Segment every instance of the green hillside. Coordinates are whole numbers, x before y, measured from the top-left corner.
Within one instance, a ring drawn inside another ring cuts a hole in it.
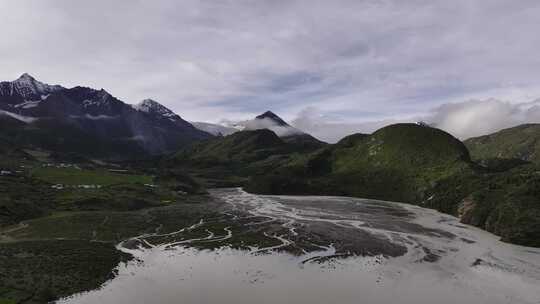
[[[328,194],[349,195],[406,202],[417,202],[424,199],[426,190],[436,181],[463,171],[470,170],[470,159],[466,147],[458,140],[441,130],[409,124],[397,124],[380,129],[371,135],[358,134],[347,137],[336,144],[320,150],[307,156],[297,157],[271,174],[256,177],[248,188],[253,191],[265,193],[276,193],[282,191],[293,191],[298,194],[304,193],[321,192]],[[286,183],[282,176],[289,176],[293,186]]]
[[[168,216],[172,224],[177,224],[181,215],[192,221],[199,221],[199,216],[185,216],[194,210],[207,208],[207,198],[200,195],[204,190],[188,176],[171,170],[165,170],[152,174],[148,172],[114,167],[110,169],[87,164],[77,164],[55,163],[49,160],[43,163],[9,144],[0,148],[0,261],[0,303],[45,303],[58,298],[98,287],[113,276],[112,269],[129,257],[114,248],[121,239],[157,230],[163,217]]]
[[[208,162],[213,164],[216,163],[222,163],[226,164],[247,161],[254,161],[259,160],[274,154],[280,153],[285,151],[285,144],[274,132],[264,129],[259,130],[238,132],[222,138],[211,139],[202,143],[198,143],[187,149],[181,151],[174,156],[180,160],[187,160],[198,163]]]
[[[477,160],[481,160],[494,158],[519,159],[540,164],[540,124],[525,124],[516,127],[505,129],[495,133],[488,135],[472,138],[465,141],[466,145],[470,151],[473,158]]]
[[[171,157],[165,158],[161,164],[161,168],[179,168],[188,172],[199,179],[202,183],[210,187],[221,186],[237,186],[244,185],[251,176],[267,172],[289,161],[291,156],[308,151],[313,151],[314,148],[301,144],[285,142],[270,130],[261,129],[257,130],[238,132],[225,137],[214,138],[203,142],[198,143],[180,151]]]

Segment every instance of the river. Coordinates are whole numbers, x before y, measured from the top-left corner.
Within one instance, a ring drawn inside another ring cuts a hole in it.
[[[210,195],[223,202],[223,213],[226,220],[221,226],[211,225],[212,219],[200,219],[200,223],[170,233],[144,235],[118,244],[118,249],[133,254],[137,259],[117,267],[118,275],[99,289],[63,299],[57,303],[146,303],[183,304],[296,303],[324,304],[373,303],[400,303],[407,304],[436,303],[440,304],[453,303],[540,303],[540,249],[518,246],[500,242],[496,236],[471,226],[461,224],[456,218],[432,210],[405,204],[341,197],[301,196],[258,196],[236,189],[213,189]]]

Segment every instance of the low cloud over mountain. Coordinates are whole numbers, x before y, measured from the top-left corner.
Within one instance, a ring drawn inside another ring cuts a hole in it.
[[[535,123],[540,122],[540,100],[524,103],[512,103],[490,98],[489,100],[473,100],[460,103],[449,104],[445,104],[435,109],[429,119],[432,122],[438,127],[449,132],[462,139],[483,135],[502,129],[525,123]]]
[[[427,114],[401,118],[392,118],[354,123],[332,119],[316,108],[311,107],[303,109],[292,122],[293,126],[303,130],[326,142],[335,142],[352,133],[370,133],[383,126],[394,123],[405,122],[425,121],[430,124],[446,131],[461,139],[465,139],[490,133],[506,128],[525,123],[540,123],[540,99],[529,102],[515,103],[494,99],[486,100],[472,100],[455,103],[447,103],[429,110]]]

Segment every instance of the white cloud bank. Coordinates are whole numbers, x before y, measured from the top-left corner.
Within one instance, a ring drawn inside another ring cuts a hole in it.
[[[390,119],[384,120],[371,121],[356,123],[344,122],[337,120],[333,120],[314,107],[308,107],[301,111],[293,121],[292,119],[292,125],[296,128],[310,134],[323,141],[331,143],[335,143],[345,136],[356,133],[371,133],[376,130],[387,125],[399,122],[405,122],[405,120]]]
[[[292,122],[293,126],[327,142],[336,142],[345,136],[355,133],[371,133],[379,128],[394,123],[424,121],[444,130],[461,139],[484,135],[506,128],[526,123],[540,123],[540,99],[531,102],[521,103],[514,103],[493,99],[473,100],[456,103],[447,103],[433,109],[427,114],[403,118],[393,118],[356,123],[333,121],[321,113],[318,109],[310,107],[302,110]]]
[[[527,103],[513,103],[492,99],[489,100],[474,100],[460,103],[446,104],[441,106],[434,110],[432,116],[428,117],[426,120],[434,123],[437,127],[447,131],[457,137],[463,139],[488,134],[506,128],[525,123],[540,123],[540,100]]]

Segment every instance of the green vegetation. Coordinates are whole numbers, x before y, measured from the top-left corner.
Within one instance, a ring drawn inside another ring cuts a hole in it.
[[[435,182],[456,174],[461,174],[471,169],[471,164],[467,150],[461,142],[450,135],[437,129],[418,126],[413,124],[398,124],[381,129],[371,135],[355,135],[345,138],[337,144],[323,149],[306,156],[292,158],[290,162],[268,174],[254,177],[246,189],[260,193],[277,193],[281,192],[298,194],[319,193],[338,195],[346,195],[414,203],[425,199],[426,191]]]
[[[98,185],[107,186],[117,184],[131,184],[135,183],[144,184],[152,184],[152,176],[113,173],[104,169],[96,170],[86,170],[75,168],[40,167],[32,170],[31,175],[35,178],[54,184],[73,185]]]
[[[476,160],[480,160],[497,158],[514,159],[519,159],[535,163],[540,165],[540,124],[525,124],[516,127],[505,129],[495,133],[466,140],[465,143],[470,151],[472,156]]]
[[[525,166],[491,176],[486,186],[475,191],[470,198],[473,203],[476,207],[471,212],[471,219],[487,230],[501,236],[504,241],[524,245],[540,247],[540,241],[539,237],[540,227],[540,175],[537,167],[533,166]]]
[[[48,216],[25,221],[22,228],[4,232],[4,236],[10,239],[23,240],[35,240],[66,239],[89,240],[108,242],[118,242],[141,234],[153,232],[159,227],[161,232],[169,232],[177,230],[181,227],[193,225],[206,216],[219,216],[214,209],[217,205],[210,202],[211,198],[204,196],[189,196],[180,201],[161,206],[129,211],[114,211],[110,210],[88,211],[55,212]]]
[[[15,224],[26,219],[42,216],[47,214],[49,209],[54,205],[53,201],[54,193],[46,183],[24,176],[0,176],[0,207],[0,227]]]
[[[537,223],[539,199],[531,194],[537,191],[536,168],[525,161],[518,159],[488,158],[475,163],[471,158],[468,149],[461,141],[438,129],[411,124],[396,124],[381,129],[370,135],[357,134],[346,137],[338,143],[307,151],[283,141],[270,131],[264,130],[237,133],[233,135],[205,142],[180,152],[163,162],[162,166],[184,168],[208,186],[243,186],[247,191],[264,194],[306,194],[343,195],[403,202],[417,204],[451,214],[461,216],[463,221],[496,233],[506,241],[527,245],[538,246],[537,240],[531,235],[540,234],[540,228]],[[521,142],[530,135],[528,130],[521,138]]]
[[[121,262],[127,260],[128,256],[115,250],[113,244],[107,243],[72,240],[62,240],[60,241],[33,241],[6,243],[0,243],[0,299],[5,303],[46,303],[61,297],[70,295],[76,292],[90,289],[100,285],[112,277],[111,270]]]
[[[273,132],[265,129],[261,130],[238,132],[226,137],[213,139],[200,143],[196,144],[185,150],[181,151],[174,157],[179,160],[187,160],[196,164],[211,166],[216,165],[239,165],[239,163],[246,161],[257,161],[273,155],[287,152],[285,143]]]
[[[148,241],[157,243],[193,237],[206,237],[209,230],[218,235],[226,235],[225,228],[235,231],[227,243],[242,249],[253,244],[273,245],[276,240],[262,236],[256,229],[246,231],[233,223],[219,212],[221,205],[205,194],[205,187],[224,186],[243,186],[250,192],[270,194],[316,194],[353,196],[411,203],[459,216],[463,222],[477,226],[500,235],[504,241],[531,246],[540,246],[540,168],[524,160],[535,161],[536,125],[521,126],[511,131],[512,136],[496,134],[488,139],[474,139],[466,141],[475,160],[463,143],[442,130],[410,124],[398,124],[383,128],[372,134],[357,134],[349,136],[334,145],[323,145],[308,138],[282,139],[269,130],[247,131],[198,143],[168,157],[112,165],[87,159],[77,154],[39,149],[20,149],[9,136],[10,128],[0,131],[0,167],[14,172],[0,178],[0,303],[41,303],[62,296],[97,287],[111,277],[113,267],[129,258],[113,248],[118,242],[142,234],[171,232],[198,223],[202,218],[212,219],[182,235],[149,237]],[[199,242],[194,245],[205,249],[220,244]],[[82,165],[44,165],[44,161],[55,163],[65,162]],[[18,134],[11,134],[20,140],[29,138]],[[123,167],[127,172],[108,170]]]
[[[205,216],[215,214],[215,205],[209,204],[204,188],[180,170],[129,170],[130,174],[122,171],[112,172],[105,167],[99,167],[95,164],[69,165],[51,164],[52,154],[33,150],[27,153],[9,146],[0,150],[0,163],[10,164],[1,168],[11,170],[10,174],[0,176],[0,277],[0,303],[44,303],[58,298],[98,287],[112,277],[114,267],[129,257],[115,249],[115,245],[122,240],[158,229],[173,231],[185,225],[192,225]],[[47,161],[47,166],[39,161]]]
[[[307,150],[311,152],[311,146],[297,143],[288,143],[279,138],[274,132],[264,129],[259,130],[238,132],[222,138],[216,138],[195,144],[188,148],[180,151],[173,156],[163,160],[161,164],[162,168],[182,168],[208,187],[225,187],[237,186],[246,184],[250,176],[264,173],[288,161],[291,156],[299,155]]]
[[[519,160],[492,159],[483,161],[480,165],[471,161],[466,147],[458,140],[440,130],[408,124],[398,124],[381,129],[371,135],[358,134],[347,137],[335,145],[327,147],[310,154],[292,158],[286,163],[266,173],[252,177],[246,187],[248,191],[267,194],[317,194],[353,196],[411,203],[460,216],[465,223],[469,223],[500,235],[504,241],[531,246],[540,246],[537,235],[540,235],[540,190],[538,168]]]

